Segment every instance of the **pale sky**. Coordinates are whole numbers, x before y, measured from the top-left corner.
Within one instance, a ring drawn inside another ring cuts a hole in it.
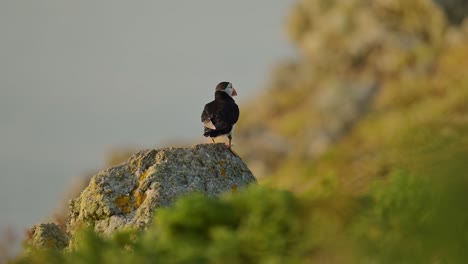
[[[232,81],[239,94],[238,102],[244,102],[266,85],[272,66],[278,61],[294,56],[293,49],[284,36],[284,21],[293,0],[192,1],[44,0],[0,0],[0,230],[10,227],[21,230],[43,220],[56,206],[61,195],[74,177],[101,167],[107,150],[117,146],[132,146],[147,148],[175,139],[203,141],[200,114],[204,104],[212,99],[215,85],[222,80]]]

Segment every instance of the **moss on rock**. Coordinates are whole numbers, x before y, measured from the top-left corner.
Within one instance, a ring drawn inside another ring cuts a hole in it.
[[[38,224],[32,227],[30,231],[29,230],[30,238],[27,243],[34,248],[53,249],[63,249],[67,247],[69,242],[69,238],[65,233],[61,231],[57,225],[53,223],[47,223],[45,224]]]

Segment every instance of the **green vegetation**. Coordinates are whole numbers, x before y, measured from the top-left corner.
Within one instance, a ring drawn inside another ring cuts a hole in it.
[[[363,251],[363,258],[373,259],[380,263],[466,263],[468,256],[466,249],[468,245],[468,212],[464,210],[467,193],[466,165],[458,164],[444,164],[442,168],[452,171],[438,171],[444,173],[443,175],[430,173],[420,177],[415,177],[403,172],[396,172],[385,186],[377,189],[372,195],[374,205],[367,207],[355,226],[356,233],[359,238],[358,243]],[[456,163],[462,160],[445,162]],[[450,177],[449,179],[440,177]]]
[[[17,263],[145,263],[153,262],[172,263],[205,263],[209,262],[248,263],[270,262],[283,263],[291,257],[297,256],[298,247],[301,237],[298,212],[301,212],[298,202],[291,193],[265,188],[250,188],[238,196],[221,199],[212,198],[199,194],[194,194],[178,200],[173,208],[161,209],[157,212],[154,225],[144,232],[134,231],[129,231],[117,233],[110,238],[104,238],[87,229],[79,232],[75,242],[75,249],[69,253],[53,250],[41,250],[37,249],[19,259]]]

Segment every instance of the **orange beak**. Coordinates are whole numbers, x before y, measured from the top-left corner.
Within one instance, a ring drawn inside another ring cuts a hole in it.
[[[237,96],[237,91],[233,88],[232,96]]]

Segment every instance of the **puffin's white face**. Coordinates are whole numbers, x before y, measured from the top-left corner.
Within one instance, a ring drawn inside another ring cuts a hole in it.
[[[225,89],[224,91],[230,96],[232,97],[237,95],[237,94],[236,90],[232,87],[232,83],[229,83]]]

